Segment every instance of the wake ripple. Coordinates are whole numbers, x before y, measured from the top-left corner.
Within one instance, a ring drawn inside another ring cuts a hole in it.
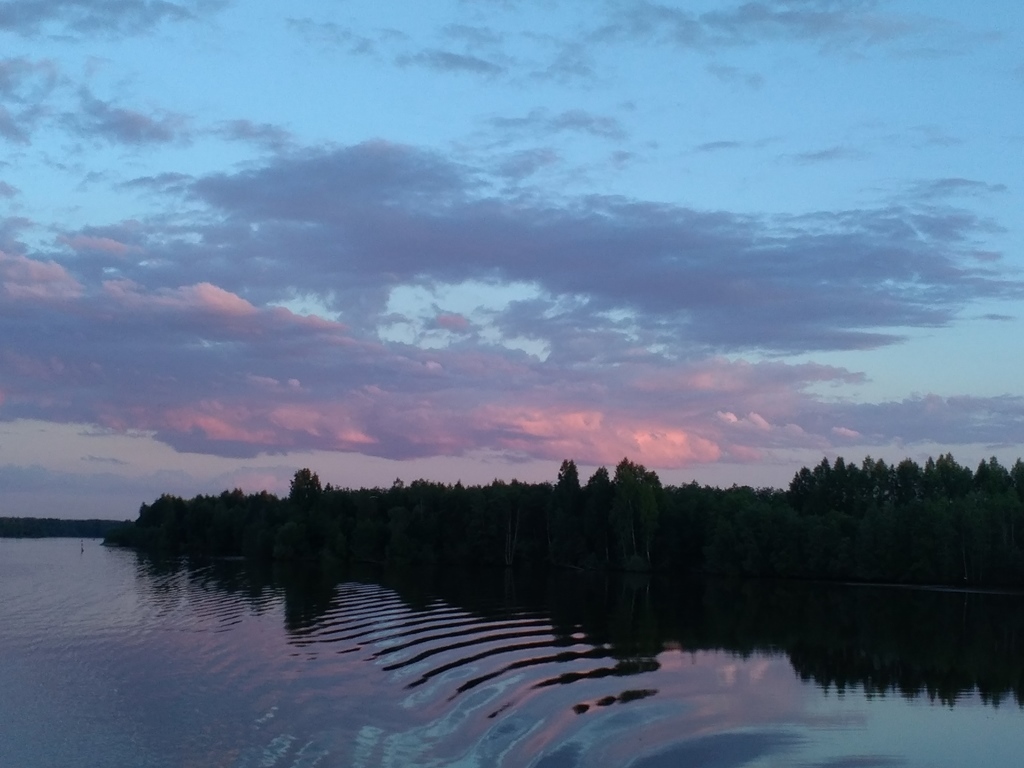
[[[626,657],[611,645],[592,641],[579,626],[555,627],[546,613],[505,604],[470,611],[435,599],[413,607],[388,588],[376,584],[348,583],[339,586],[327,611],[314,622],[290,633],[289,642],[311,661],[345,658],[347,664],[376,669],[379,676],[371,683],[375,698],[393,701],[403,711],[417,713],[421,725],[402,732],[388,732],[372,721],[359,731],[352,760],[356,766],[419,764],[423,754],[444,748],[468,750],[459,759],[460,764],[495,764],[469,757],[510,750],[553,717],[578,718],[615,704],[626,704],[657,695],[657,689],[648,685],[626,686],[620,678],[656,673],[660,665],[654,657]],[[422,764],[448,764],[436,755]]]

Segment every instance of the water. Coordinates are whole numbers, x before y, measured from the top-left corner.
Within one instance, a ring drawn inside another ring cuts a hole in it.
[[[0,766],[387,766],[721,766],[1018,766],[1024,740],[1024,601],[1021,596],[815,585],[692,584],[573,575],[451,574],[445,577],[351,574],[340,582],[294,571],[252,572],[239,563],[161,564],[90,541],[60,540],[0,540]]]

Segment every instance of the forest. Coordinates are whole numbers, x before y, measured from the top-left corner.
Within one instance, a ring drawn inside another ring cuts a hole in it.
[[[700,485],[663,486],[655,472],[624,458],[611,473],[602,466],[583,484],[574,461],[563,461],[554,483],[493,482],[484,486],[396,480],[389,488],[335,488],[307,468],[295,472],[287,497],[236,490],[186,499],[168,494],[141,506],[137,520],[107,533],[107,542],[151,551],[206,557],[242,556],[255,561],[311,561],[330,566],[357,563],[422,566],[549,566],[585,570],[655,571],[668,573],[965,586],[1024,586],[1024,463],[1019,458],[1009,470],[992,457],[971,470],[947,454],[920,465],[909,459],[891,465],[866,457],[859,466],[839,458],[797,471],[787,489],[720,488]]]

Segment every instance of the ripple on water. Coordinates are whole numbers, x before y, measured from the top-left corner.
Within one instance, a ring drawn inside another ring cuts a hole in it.
[[[642,676],[659,670],[656,658],[623,658],[608,645],[592,643],[578,627],[556,629],[545,613],[499,603],[471,611],[434,599],[414,608],[383,586],[351,583],[338,586],[329,607],[315,621],[290,633],[288,642],[306,652],[311,676],[328,677],[333,664],[339,677],[350,675],[354,666],[377,673],[367,681],[376,704],[393,704],[413,718],[390,730],[368,721],[354,735],[353,766],[498,765],[531,735],[541,731],[553,709],[572,717],[594,710],[640,701],[658,694],[654,685],[622,685],[610,681],[623,676]]]

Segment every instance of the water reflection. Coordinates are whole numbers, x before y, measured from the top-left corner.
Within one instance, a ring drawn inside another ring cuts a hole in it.
[[[78,711],[83,735],[110,709],[103,743],[118,743],[129,758],[97,749],[90,764],[257,766],[531,766],[794,765],[798,766],[1016,764],[1024,744],[1021,596],[785,583],[684,582],[637,576],[531,572],[423,573],[248,568],[243,562],[159,562],[124,551],[106,551],[83,571],[61,571],[44,562],[49,544],[32,544],[22,562],[0,562],[0,653],[12,661],[0,676],[27,714],[19,722],[45,722],[51,699],[61,702],[56,724]],[[0,765],[12,741],[0,732]],[[23,742],[19,756],[33,754],[34,745]]]
[[[184,573],[199,589],[233,596],[260,612],[283,600],[288,642],[308,654],[364,652],[384,672],[395,673],[410,690],[466,666],[486,672],[468,676],[451,690],[451,698],[498,677],[530,670],[533,688],[565,686],[587,679],[618,678],[658,671],[663,652],[722,651],[746,659],[754,655],[784,655],[799,678],[841,693],[856,687],[871,695],[923,696],[947,705],[976,692],[985,703],[1024,702],[1024,596],[1016,594],[783,582],[678,581],[637,575],[555,573],[412,573],[359,570],[338,574],[312,569],[278,568],[254,570],[239,562],[219,562],[198,567],[182,563],[158,563],[139,556],[139,571],[149,582],[157,603],[164,592],[171,600]],[[239,607],[219,602],[207,608],[229,623]],[[620,691],[607,700],[624,703],[651,695],[622,697]]]

